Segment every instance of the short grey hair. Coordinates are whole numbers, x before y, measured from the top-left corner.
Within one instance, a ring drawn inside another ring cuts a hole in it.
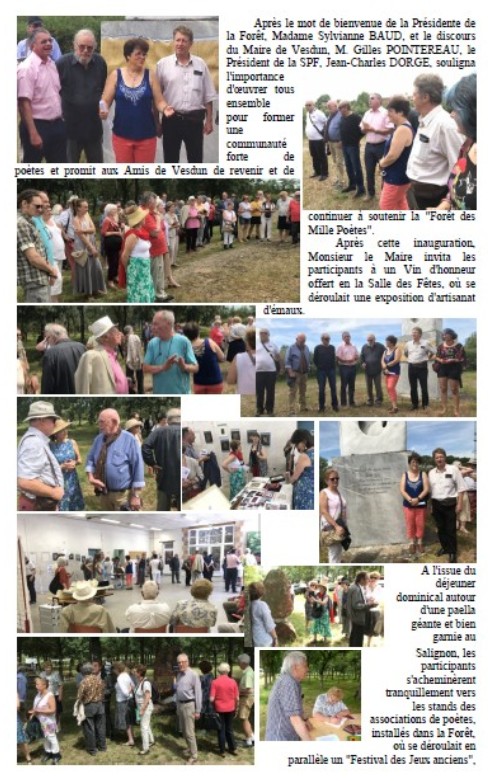
[[[83,676],[85,676],[93,674],[93,666],[91,662],[85,662],[81,667],[80,671]]]
[[[74,45],[76,45],[79,37],[83,36],[84,35],[89,35],[92,37],[94,44],[94,52],[97,47],[97,39],[95,33],[90,29],[87,28],[79,30],[75,35],[74,38]]]
[[[68,334],[66,327],[60,324],[56,323],[50,323],[45,326],[45,334],[50,337],[57,341],[61,339],[67,338]]]
[[[113,212],[117,212],[118,209],[117,204],[111,203],[107,203],[104,209],[104,215],[106,216],[111,213]]]
[[[440,105],[442,101],[444,89],[444,85],[440,76],[434,73],[422,73],[414,80],[414,86],[421,95],[426,95],[432,105]]]
[[[307,663],[307,656],[303,652],[297,651],[292,651],[285,656],[281,668],[281,673],[291,673],[292,668],[297,666],[301,664]]]
[[[229,674],[231,669],[229,664],[225,662],[222,662],[218,667],[218,673],[221,674]]]
[[[157,316],[161,319],[168,322],[173,326],[174,326],[175,322],[175,317],[174,313],[168,310],[158,310],[160,311],[156,312],[155,316]]]
[[[153,199],[158,200],[158,198],[157,194],[151,191],[146,191],[141,195],[140,200],[141,205],[145,205],[149,203],[150,199],[155,198]]]
[[[238,663],[245,664],[249,665],[251,660],[250,656],[248,654],[242,653],[244,654],[241,654],[237,657]]]
[[[57,567],[64,567],[68,566],[68,562],[67,558],[61,556],[57,558],[56,563]]]

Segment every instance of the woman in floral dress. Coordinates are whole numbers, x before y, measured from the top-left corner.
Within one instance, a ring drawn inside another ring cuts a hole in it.
[[[84,499],[82,493],[76,468],[82,461],[78,446],[75,440],[68,438],[68,428],[70,422],[59,419],[56,424],[55,428],[51,437],[50,448],[53,454],[60,465],[63,474],[64,482],[64,494],[59,506],[60,511],[79,511],[85,509]]]

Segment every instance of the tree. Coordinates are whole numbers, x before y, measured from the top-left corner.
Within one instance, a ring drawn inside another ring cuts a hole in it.
[[[477,339],[477,335],[475,331],[466,339],[464,346],[467,360],[467,368],[471,370],[476,370]]]

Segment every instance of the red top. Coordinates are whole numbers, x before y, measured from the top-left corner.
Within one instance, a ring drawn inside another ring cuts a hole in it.
[[[301,215],[301,206],[300,202],[293,199],[289,205],[289,213],[291,222],[299,222]]]
[[[228,713],[235,710],[239,696],[238,686],[235,680],[226,675],[219,675],[219,677],[211,682],[210,697],[214,698],[214,706],[217,713]]]
[[[159,255],[165,255],[168,251],[165,230],[155,214],[149,212],[144,220],[143,227],[149,234],[153,231],[158,230],[158,236],[148,236],[151,243],[150,253],[150,257],[155,257]]]

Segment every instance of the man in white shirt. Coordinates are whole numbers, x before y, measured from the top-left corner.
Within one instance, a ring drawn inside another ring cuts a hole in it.
[[[405,344],[404,354],[407,358],[411,400],[412,404],[411,411],[417,410],[419,406],[418,383],[420,383],[422,399],[422,408],[425,409],[429,406],[428,383],[428,360],[435,354],[434,351],[427,341],[422,339],[422,329],[415,326],[412,330],[412,339]]]
[[[436,448],[431,455],[436,466],[428,472],[432,503],[432,514],[436,523],[441,547],[437,555],[449,554],[449,563],[457,563],[457,542],[456,523],[457,517],[462,508],[463,496],[466,491],[466,487],[460,471],[457,466],[446,464],[446,451],[442,448]]]
[[[213,130],[213,101],[217,99],[217,94],[207,65],[204,60],[194,55],[190,52],[193,42],[193,30],[180,24],[173,32],[174,54],[163,58],[157,64],[157,77],[166,100],[173,112],[170,116],[164,115],[162,121],[164,162],[169,163],[179,163],[181,144],[185,144],[188,163],[203,163],[203,136],[211,134]]]
[[[259,332],[259,342],[257,346],[256,357],[256,397],[257,415],[264,415],[264,409],[267,415],[273,415],[275,402],[275,389],[278,373],[277,366],[279,365],[280,355],[279,351],[276,345],[270,341],[270,331],[266,328],[261,328]]]
[[[435,208],[447,193],[447,184],[450,173],[458,157],[464,138],[458,131],[455,121],[441,106],[444,87],[441,77],[431,73],[423,73],[414,80],[413,105],[419,116],[419,124],[407,166],[407,175],[413,181],[411,190],[415,197],[419,209]]]
[[[327,122],[327,118],[321,110],[317,109],[314,102],[310,100],[305,103],[306,112],[305,129],[306,136],[309,144],[309,150],[313,166],[313,173],[310,178],[317,178],[321,181],[325,181],[328,175],[328,166],[323,133],[324,128]]]
[[[386,137],[390,135],[393,131],[393,124],[389,121],[387,111],[382,105],[382,96],[378,93],[371,93],[369,100],[369,104],[370,108],[365,113],[360,124],[361,131],[365,134],[366,138],[364,156],[367,184],[367,193],[364,198],[367,202],[375,196],[375,177],[376,167],[383,156]]]

